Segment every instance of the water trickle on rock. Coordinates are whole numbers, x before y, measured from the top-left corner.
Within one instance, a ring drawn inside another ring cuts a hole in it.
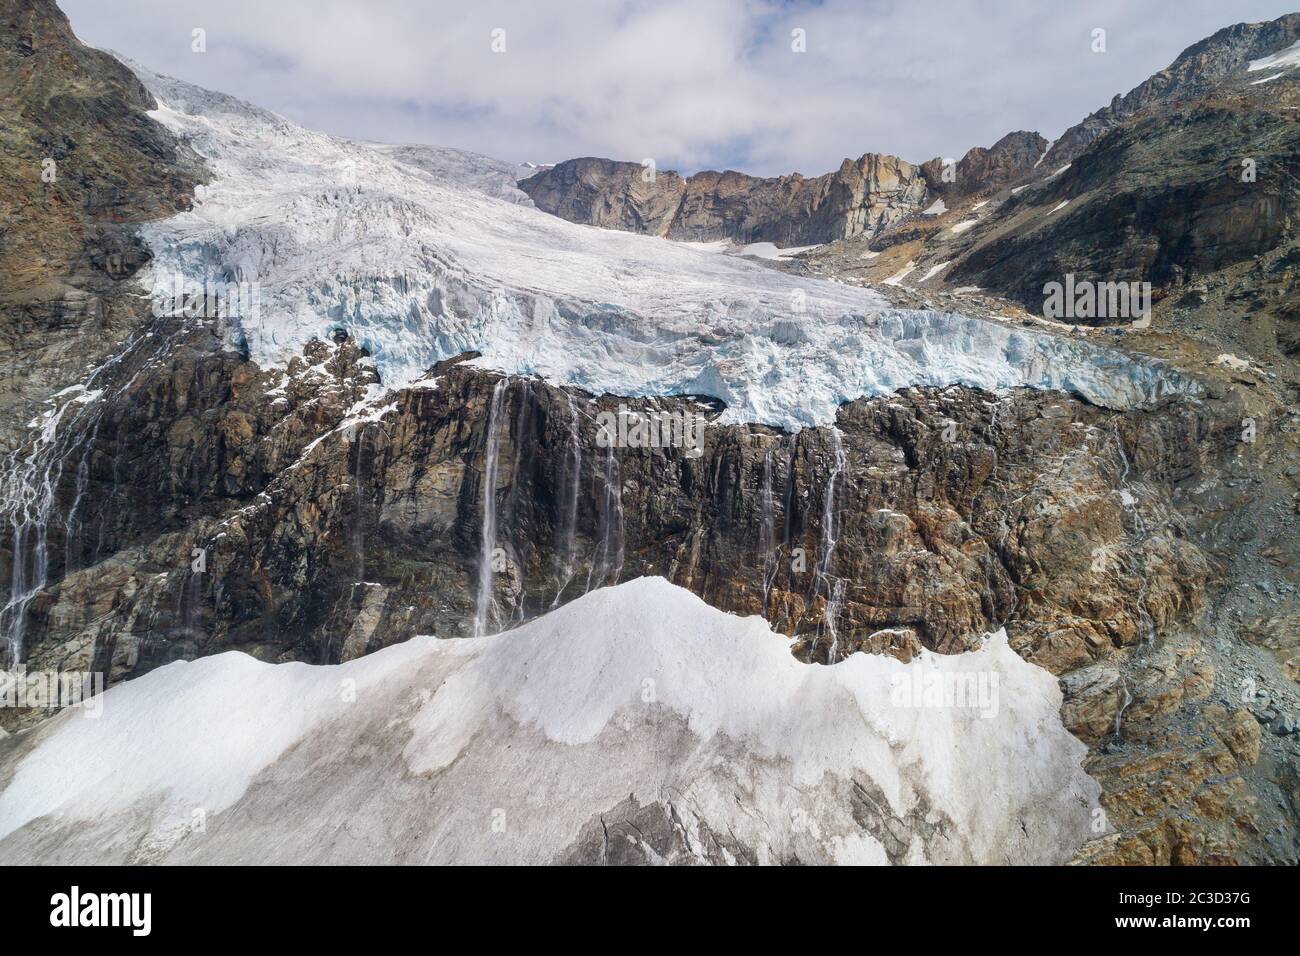
[[[620,466],[612,441],[608,448],[603,474],[603,487],[600,497],[600,520],[599,541],[589,571],[586,591],[604,585],[617,583],[621,574],[624,558],[624,518]]]
[[[846,461],[841,432],[836,426],[830,426],[830,432],[835,458],[834,466],[828,479],[823,503],[821,552],[817,565],[814,583],[815,593],[824,594],[826,601],[822,623],[818,627],[817,638],[813,645],[820,643],[823,627],[829,643],[828,663],[835,664],[838,641],[837,628],[839,611],[843,604],[844,582],[840,579],[832,579],[830,572],[836,543],[835,524],[835,497],[837,481],[845,469]]]
[[[12,567],[8,599],[0,612],[0,633],[10,668],[22,663],[28,608],[48,583],[50,530],[59,527],[64,531],[65,567],[72,568],[74,532],[89,480],[90,461],[105,409],[136,382],[142,369],[158,357],[168,353],[186,326],[183,322],[164,335],[151,326],[140,329],[127,340],[123,348],[90,373],[84,383],[71,386],[54,396],[65,400],[31,424],[40,429],[31,442],[14,450],[0,466],[0,516],[7,525],[12,551]],[[66,462],[80,454],[73,500],[65,518],[58,513],[58,493]],[[99,548],[103,545],[104,528],[101,521]]]
[[[564,495],[561,507],[560,521],[557,527],[557,573],[558,585],[552,607],[558,606],[564,591],[573,578],[576,555],[576,529],[581,471],[582,454],[579,411],[572,394],[566,394],[571,415],[569,427],[570,455],[566,460],[566,466],[560,482]]]
[[[485,634],[493,599],[492,589],[494,552],[496,548],[496,482],[500,439],[498,433],[498,425],[508,378],[501,378],[494,387],[490,403],[484,454],[483,509],[481,548],[476,607],[473,633],[476,638]]]
[[[771,589],[775,581],[778,565],[775,523],[772,467],[774,448],[769,448],[764,456],[762,473],[760,539],[759,543],[763,564],[763,615],[767,619],[769,609],[768,604]]]

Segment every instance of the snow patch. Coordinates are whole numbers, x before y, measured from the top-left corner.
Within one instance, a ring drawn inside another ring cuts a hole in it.
[[[592,593],[519,628],[488,638],[440,640],[423,636],[341,665],[266,664],[236,652],[168,665],[107,691],[99,720],[65,711],[0,759],[0,860],[23,859],[24,847],[79,862],[119,862],[137,846],[149,845],[168,862],[298,861],[341,862],[549,862],[562,859],[585,828],[624,800],[667,806],[688,831],[725,835],[761,863],[798,857],[808,862],[1062,863],[1088,838],[1099,787],[1080,767],[1088,749],[1061,726],[1059,684],[1050,673],[1019,658],[1000,631],[973,652],[948,656],[924,651],[910,663],[858,653],[831,667],[800,663],[761,618],[728,616],[661,578],[644,578]],[[920,696],[920,689],[980,681],[996,693],[961,706]],[[206,811],[206,833],[188,833],[194,807]],[[854,791],[871,793],[874,814],[855,806]]]
[[[1230,353],[1222,353],[1215,358],[1215,364],[1221,367],[1229,368],[1233,370],[1242,371],[1250,369],[1251,364],[1248,360],[1242,359]]]
[[[805,252],[815,249],[820,248],[821,244],[816,244],[807,246],[789,247],[781,248],[770,242],[757,242],[747,244],[740,248],[739,254],[761,258],[776,260],[793,258]]]
[[[1251,61],[1247,68],[1247,72],[1254,72],[1259,70],[1280,68],[1287,69],[1300,65],[1300,39],[1290,46],[1271,55]]]
[[[905,266],[899,272],[883,281],[883,284],[896,286],[901,285],[902,281],[915,270],[917,264],[912,260],[908,260]]]

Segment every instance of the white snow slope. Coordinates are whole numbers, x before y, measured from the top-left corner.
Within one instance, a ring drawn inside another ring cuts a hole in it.
[[[401,387],[439,360],[470,350],[481,351],[481,365],[617,395],[707,394],[728,403],[724,421],[756,421],[793,428],[833,421],[839,403],[912,385],[965,384],[990,388],[1029,385],[1070,389],[1099,404],[1122,408],[1197,386],[1180,375],[1069,339],[938,312],[891,310],[874,291],[784,274],[756,263],[652,237],[571,224],[520,202],[506,181],[509,165],[457,151],[368,145],[306,130],[266,110],[130,65],[160,102],[154,117],[190,142],[216,175],[213,182],[197,189],[194,210],[145,227],[143,234],[155,255],[150,275],[157,288],[170,289],[177,274],[198,282],[257,282],[261,310],[240,320],[254,360],[267,367],[284,362],[307,341],[343,326],[373,352],[386,387]]]
[[[1015,655],[1000,632],[974,652],[952,656],[925,653],[910,663],[856,653],[834,666],[803,665],[761,618],[728,616],[661,578],[644,578],[592,593],[517,629],[479,640],[418,638],[342,665],[264,664],[236,652],[171,664],[107,691],[99,719],[68,710],[0,751],[0,862],[539,862],[606,859],[605,831],[654,862],[672,849],[640,818],[640,831],[615,827],[629,806],[659,808],[666,833],[682,842],[676,860],[709,857],[715,862],[1058,863],[1090,836],[1098,787],[1080,768],[1087,749],[1061,726],[1058,681]],[[996,691],[976,708],[902,690],[935,687],[960,675],[984,681]]]
[[[1251,72],[1268,69],[1287,69],[1300,66],[1300,40],[1268,56],[1248,62],[1247,72]]]

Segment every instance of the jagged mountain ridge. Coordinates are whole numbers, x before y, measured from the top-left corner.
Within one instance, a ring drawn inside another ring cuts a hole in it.
[[[139,223],[186,209],[204,173],[199,160],[177,139],[145,115],[156,103],[134,74],[109,54],[82,46],[53,0],[5,0],[0,6],[0,142],[0,336],[7,385],[0,400],[0,447],[11,450],[46,396],[75,377],[87,360],[84,343],[107,339],[119,343],[126,332],[124,291],[152,255],[135,230]]]
[[[1037,182],[1051,185],[1036,192],[1043,199],[1054,195],[1053,205],[1080,192],[1067,186],[1076,177],[1056,178],[1106,133],[1147,112],[1158,123],[1161,111],[1229,90],[1243,91],[1273,71],[1245,76],[1251,63],[1287,49],[1300,38],[1300,14],[1289,14],[1271,22],[1233,25],[1191,46],[1168,67],[1049,142],[1037,133],[1011,132],[988,149],[974,147],[955,165],[937,157],[915,166],[901,159],[867,154],[855,164],[846,159],[838,172],[807,180],[797,175],[766,180],[733,172],[705,172],[683,179],[675,173],[659,173],[663,183],[644,184],[640,165],[593,159],[569,160],[519,183],[542,209],[572,221],[687,240],[769,241],[789,247],[855,240],[877,250],[933,237],[960,223],[1001,222],[1002,213],[1016,210],[1015,193]],[[935,281],[993,290],[1025,303],[1028,286],[1041,287],[1043,269],[1026,270],[1024,261],[1008,261],[996,249],[989,252],[998,257],[995,268],[959,265]],[[1097,245],[1120,249],[1114,261],[1125,266],[1111,271],[1118,277],[1153,272],[1156,284],[1167,284],[1169,273],[1147,267],[1146,256],[1126,246],[1122,235],[1097,238]],[[869,161],[899,170],[899,175],[881,182],[852,175]],[[863,271],[879,282],[905,268],[903,259],[891,257]],[[1261,139],[1247,131],[1237,156],[1273,157],[1251,147]],[[961,202],[948,216],[925,216],[938,199]],[[972,201],[997,197],[998,205],[977,217]],[[1173,202],[1212,206],[1217,198],[1179,196]],[[1265,106],[1271,88],[1255,87],[1254,107]],[[1026,237],[1027,250],[1044,246],[1043,236]],[[1281,123],[1286,114],[1274,109]]]
[[[540,208],[571,221],[682,240],[699,241],[730,239],[745,243],[769,241],[781,246],[802,246],[876,232],[918,208],[926,190],[922,169],[892,156],[867,154],[855,161],[845,160],[838,170],[809,180],[797,174],[766,180],[736,172],[700,172],[684,178],[672,171],[659,172],[639,164],[599,159],[578,159],[562,162],[519,183]]]
[[[981,193],[1019,182],[1033,170],[1049,145],[1040,135],[1021,131],[1008,134],[990,148],[975,147],[947,171],[941,158],[917,166],[894,156],[868,153],[856,160],[845,159],[837,171],[809,179],[798,174],[765,179],[731,171],[703,171],[684,178],[672,171],[657,171],[636,163],[590,158],[567,160],[520,181],[519,186],[542,209],[569,221],[687,241],[731,240],[743,244],[769,241],[781,246],[805,246],[862,236],[870,238],[926,208],[936,195]]]
[[[1155,74],[1123,96],[1117,94],[1111,102],[1063,133],[1052,145],[1044,160],[1049,168],[1072,161],[1103,133],[1137,114],[1154,106],[1170,106],[1204,96],[1244,73],[1250,64],[1291,46],[1300,39],[1300,13],[1291,13],[1269,22],[1236,24],[1223,29],[1185,49],[1169,67]]]

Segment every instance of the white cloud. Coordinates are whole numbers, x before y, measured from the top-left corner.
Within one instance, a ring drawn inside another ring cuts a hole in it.
[[[364,138],[458,146],[513,160],[551,161],[583,155],[656,160],[661,169],[729,166],[763,174],[823,172],[867,151],[890,152],[918,161],[990,143],[1012,128],[1038,129],[1049,138],[1170,62],[1186,46],[1232,22],[1275,18],[1287,9],[1271,0],[1240,0],[1229,13],[1215,0],[1097,0],[1074,4],[971,4],[957,0],[791,3],[768,0],[566,0],[562,3],[344,2],[340,0],[209,0],[60,0],[79,35],[90,44],[116,49],[156,69],[247,98],[312,127]],[[1107,53],[1091,53],[1091,30],[1098,25],[1107,29]],[[196,26],[207,30],[207,53],[191,53],[189,36]],[[806,30],[807,53],[791,52],[790,30]],[[505,29],[506,53],[491,52],[491,33]]]

